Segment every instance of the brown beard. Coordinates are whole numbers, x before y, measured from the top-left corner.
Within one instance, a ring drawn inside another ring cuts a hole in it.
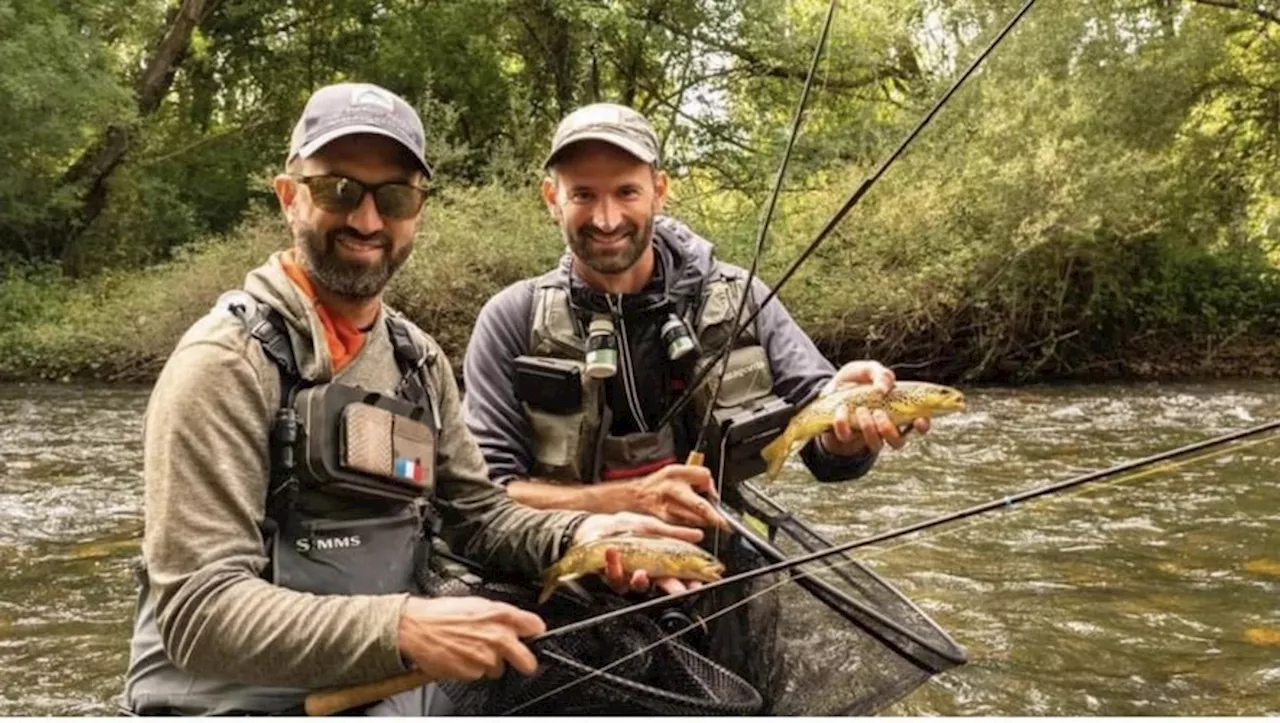
[[[589,223],[581,226],[575,231],[564,228],[563,232],[566,242],[575,255],[589,268],[601,274],[616,274],[621,273],[632,267],[650,246],[652,239],[654,221],[652,215],[647,218],[643,228],[637,229],[633,224],[626,233],[627,241],[621,251],[604,255],[596,254],[591,247],[591,236],[599,232],[598,228]]]
[[[314,282],[334,294],[354,300],[367,300],[379,295],[394,274],[407,260],[412,250],[412,243],[396,252],[392,251],[393,246],[389,237],[381,232],[367,237],[349,227],[340,227],[332,230],[322,236],[314,227],[299,229],[297,235],[303,264]],[[380,260],[372,265],[351,264],[342,260],[337,251],[338,240],[342,235],[364,240],[377,239],[383,251]]]

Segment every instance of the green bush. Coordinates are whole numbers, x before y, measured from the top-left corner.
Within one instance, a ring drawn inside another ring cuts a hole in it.
[[[874,358],[901,365],[917,378],[1002,380],[1201,372],[1210,364],[1216,373],[1264,373],[1271,367],[1221,366],[1222,350],[1272,348],[1279,325],[1280,276],[1260,245],[1201,243],[1175,232],[1127,233],[1104,224],[1024,223],[1014,228],[992,207],[970,204],[961,214],[943,202],[948,187],[923,185],[865,208],[858,220],[848,222],[801,270],[781,295],[794,317],[833,359]],[[46,267],[11,271],[0,282],[0,378],[81,377],[141,381],[152,378],[181,334],[224,290],[240,286],[246,273],[287,242],[287,229],[276,211],[259,211],[234,232],[189,246],[168,263],[136,272],[110,272],[74,284]],[[430,201],[413,256],[389,287],[387,300],[435,336],[458,367],[476,315],[486,300],[509,283],[550,269],[562,253],[563,241],[532,188],[509,189],[491,185],[447,190]],[[687,183],[672,212],[715,242],[722,258],[749,265],[755,215],[750,204],[730,194],[695,194],[696,183]],[[762,267],[761,277],[772,282],[824,219],[834,190],[785,203]]]

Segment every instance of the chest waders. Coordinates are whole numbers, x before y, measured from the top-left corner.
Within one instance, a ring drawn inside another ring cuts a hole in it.
[[[373,595],[418,592],[418,571],[425,568],[439,520],[433,506],[439,412],[423,371],[434,360],[428,350],[415,342],[408,323],[391,311],[385,317],[400,380],[392,396],[334,382],[314,384],[301,377],[285,321],[279,313],[241,290],[225,293],[216,305],[238,317],[280,372],[280,402],[270,429],[271,474],[262,530],[269,562],[262,578],[287,589],[323,595]],[[176,667],[164,651],[144,569],[138,569],[140,589],[126,699],[131,712],[142,714],[298,713],[308,690],[243,684],[195,675]]]

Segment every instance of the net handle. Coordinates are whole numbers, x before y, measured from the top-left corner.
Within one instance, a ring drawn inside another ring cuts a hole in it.
[[[360,706],[371,704],[398,694],[430,683],[433,680],[420,670],[377,681],[345,687],[318,691],[308,694],[304,703],[304,711],[307,716],[328,716]]]

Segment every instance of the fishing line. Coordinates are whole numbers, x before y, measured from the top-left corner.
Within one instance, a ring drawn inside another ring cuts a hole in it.
[[[839,0],[831,0],[821,30],[794,115],[784,151],[764,213],[755,244],[754,252],[742,295],[733,317],[734,321],[722,347],[706,368],[714,367],[716,359],[720,359],[720,370],[695,440],[690,451],[697,453],[703,446],[707,430],[711,424],[719,391],[725,377],[731,356],[729,352],[745,325],[741,325],[742,318],[763,251],[764,245],[790,161],[810,92],[830,31]],[[712,550],[719,550],[719,527],[714,532]],[[713,478],[714,489],[719,497],[721,480]],[[660,421],[657,429],[663,428]]]
[[[917,523],[795,557],[708,583],[694,590],[688,590],[664,597],[642,602],[555,628],[530,639],[534,641],[590,627],[632,612],[645,610],[698,594],[702,594],[736,582],[787,569],[857,548],[863,547],[1016,504],[1029,499],[1055,493],[1077,486],[1244,438],[1280,429],[1280,419],[1235,432],[1229,433],[1057,482],[1050,483],[1021,492]]]
[[[961,74],[906,136],[892,153],[881,162],[871,174],[866,177],[783,274],[763,300],[740,327],[745,328],[753,322],[765,306],[776,297],[781,288],[865,195],[932,120],[942,108],[1035,4],[1038,0],[1027,0],[1022,6],[979,54],[975,57]],[[655,429],[669,423],[690,403],[694,394],[705,381],[712,368],[719,359],[717,354],[692,381],[658,422]],[[726,352],[727,344],[718,354]]]
[[[972,61],[888,157],[884,159],[873,173],[864,179],[836,214],[831,217],[823,228],[749,317],[738,326],[741,330],[753,322],[765,305],[775,297],[781,287],[826,237],[922,131],[963,84],[1031,9],[1038,0],[1026,0],[1020,8]],[[693,398],[693,394],[705,380],[719,358],[714,357],[686,388],[653,428],[659,429],[671,422]],[[574,629],[607,619],[605,616],[596,616],[542,634],[546,637],[560,630]],[[708,404],[708,409],[714,408],[718,387]],[[719,353],[724,353],[733,343],[732,336]],[[690,457],[700,454],[695,447]],[[718,585],[714,583],[709,587],[713,589]],[[781,183],[781,173],[776,182]],[[729,581],[739,576],[730,576]]]
[[[729,351],[743,328],[742,318],[763,251],[766,239],[798,134],[803,115],[828,37],[839,0],[831,0],[793,118],[786,145],[762,219],[755,243],[754,250],[743,293],[734,314],[734,323],[728,336],[708,367],[714,366],[715,360],[721,360],[721,365],[716,384],[713,388],[711,403],[708,404],[692,450],[700,450],[703,444],[706,430],[711,423],[715,399],[723,382],[729,362]]]
[[[699,619],[584,676],[538,696],[501,714],[510,715],[604,674],[618,666],[698,628],[713,620],[801,578],[811,577],[820,572],[838,569],[862,561],[852,558],[837,562],[824,562],[819,569],[790,570],[791,574],[759,591]],[[1174,463],[1156,464],[1149,469],[1123,475],[1098,486],[1098,489],[1117,486],[1123,482],[1129,482],[1155,473],[1179,469],[1193,463],[1277,440],[1280,436],[1274,434],[1265,438],[1230,446]],[[836,554],[837,548],[842,552],[858,547],[866,546],[927,529],[928,521],[857,541],[853,544],[847,543],[819,552],[825,555]],[[637,612],[653,603],[669,603],[677,598],[698,592],[700,589],[667,596],[616,611],[610,617],[633,611]],[[863,559],[882,556],[886,554],[922,542],[923,537],[886,548],[880,548],[863,555]],[[990,517],[972,521],[965,525],[939,533],[946,536],[997,519]],[[570,628],[579,629],[576,623],[540,635],[530,640],[531,644]],[[703,586],[708,588],[737,580],[753,577],[750,573],[746,573]],[[1216,444],[1225,444],[1249,433],[1258,433],[1253,430],[1246,430]],[[1280,421],[1261,425],[1271,431],[1280,428]],[[1096,488],[1082,488],[1068,497],[1075,497],[1087,492],[1091,492]],[[789,561],[795,565],[803,564],[797,557]],[[1013,496],[998,501],[1002,506]],[[750,572],[762,574],[765,567]],[[1201,443],[1197,450],[1208,444]],[[1009,505],[1016,504],[1016,501],[1008,501]],[[818,561],[815,557],[807,562]]]
[[[1237,452],[1251,447],[1276,441],[1280,436],[1274,433],[1270,436],[1230,446],[1177,462],[1167,462],[1154,464],[1148,469],[1127,474],[1064,494],[1064,498],[1068,499],[1095,493],[1099,490],[1113,488],[1140,478],[1161,472],[1175,471],[1190,464],[1224,455],[1230,452]],[[995,521],[1000,518],[994,516],[982,516],[965,523],[940,532],[930,537],[924,537],[908,540],[892,546],[872,549],[862,554],[862,559],[877,558],[892,552],[940,537],[947,536]]]

